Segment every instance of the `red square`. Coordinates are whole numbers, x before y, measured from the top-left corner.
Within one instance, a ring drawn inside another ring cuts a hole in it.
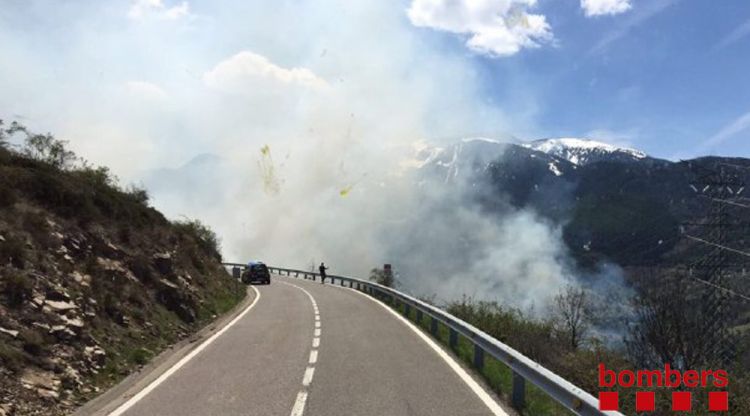
[[[729,407],[728,402],[728,392],[709,392],[709,411],[728,411]]]
[[[636,411],[655,411],[655,392],[636,392]]]
[[[692,407],[692,392],[672,392],[672,411],[691,411]]]
[[[615,411],[619,410],[619,392],[599,392],[599,410],[606,411]]]

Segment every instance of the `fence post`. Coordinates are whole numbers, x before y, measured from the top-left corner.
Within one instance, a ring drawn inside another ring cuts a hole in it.
[[[458,333],[453,328],[449,328],[449,345],[452,350],[456,350],[457,349],[458,341]]]
[[[512,406],[518,410],[522,410],[525,406],[525,379],[514,371],[512,374],[513,383],[512,392]]]
[[[431,320],[431,327],[430,329],[433,336],[436,336],[438,332],[438,320],[434,317],[432,317]]]
[[[483,369],[484,363],[484,351],[478,344],[474,344],[474,367],[480,370]]]

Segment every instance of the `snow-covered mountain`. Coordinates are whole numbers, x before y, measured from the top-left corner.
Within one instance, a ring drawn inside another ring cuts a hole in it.
[[[550,139],[543,139],[521,144],[521,146],[553,156],[567,160],[578,166],[582,166],[601,161],[638,161],[649,157],[644,153],[637,150],[628,148],[615,146],[605,143],[583,138],[552,138]]]

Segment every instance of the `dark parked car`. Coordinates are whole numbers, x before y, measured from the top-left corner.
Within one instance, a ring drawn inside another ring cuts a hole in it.
[[[246,284],[251,284],[255,282],[259,282],[263,284],[270,284],[271,276],[270,278],[270,273],[267,267],[264,263],[254,261],[249,263],[245,268],[241,276],[242,282]]]

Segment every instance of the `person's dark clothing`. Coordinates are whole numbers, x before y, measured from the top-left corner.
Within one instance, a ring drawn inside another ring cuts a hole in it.
[[[323,263],[319,267],[319,271],[321,278],[321,283],[324,283],[326,276],[327,278],[326,273],[327,267],[325,267]]]

